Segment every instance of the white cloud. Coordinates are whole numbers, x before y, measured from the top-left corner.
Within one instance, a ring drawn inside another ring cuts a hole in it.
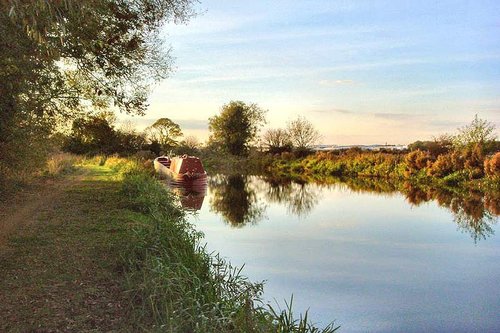
[[[319,83],[320,85],[325,86],[346,85],[350,85],[357,84],[357,82],[353,80],[347,79],[338,79],[336,80],[320,80]]]

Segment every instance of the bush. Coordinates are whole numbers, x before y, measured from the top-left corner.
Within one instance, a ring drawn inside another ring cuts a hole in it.
[[[500,176],[500,152],[498,152],[492,156],[488,159],[484,159],[484,172],[489,176]]]
[[[409,153],[405,156],[404,161],[406,167],[405,174],[404,172],[405,177],[410,177],[416,174],[420,171],[425,169],[432,161],[432,157],[428,152],[424,152],[419,150],[416,150]]]
[[[480,145],[476,145],[470,148],[466,148],[463,154],[464,158],[464,168],[468,174],[471,179],[476,179],[484,176],[484,158],[483,151]]]
[[[73,171],[76,164],[81,161],[81,158],[75,155],[70,154],[66,153],[60,153],[53,155],[48,159],[45,170],[42,172],[47,175],[54,176],[67,173]]]
[[[428,176],[438,177],[442,177],[446,176],[450,174],[454,171],[453,164],[453,159],[451,155],[452,154],[442,154],[444,155],[439,155],[436,160],[430,166],[427,171]]]

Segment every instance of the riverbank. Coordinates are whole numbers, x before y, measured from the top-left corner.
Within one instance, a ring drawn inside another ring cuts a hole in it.
[[[332,332],[336,330],[332,325],[320,330],[309,323],[306,315],[295,320],[290,309],[275,311],[261,302],[262,284],[249,282],[238,268],[234,268],[217,256],[206,252],[200,234],[186,220],[170,192],[148,173],[141,163],[123,159],[111,158],[106,161],[97,159],[79,167],[76,173],[57,179],[61,190],[48,200],[34,206],[25,216],[30,220],[11,234],[0,251],[1,265],[0,272],[4,278],[0,283],[1,331],[88,331],[237,332]]]
[[[451,157],[447,155],[432,156],[427,153],[418,150],[410,153],[365,152],[357,150],[350,150],[333,153],[317,153],[301,158],[296,158],[291,154],[284,154],[275,157],[273,161],[267,165],[265,174],[283,178],[290,178],[298,180],[313,180],[319,182],[329,182],[328,178],[337,179],[373,178],[385,180],[394,184],[395,188],[401,188],[406,183],[414,186],[444,189],[455,192],[474,190],[484,192],[500,192],[500,152],[490,157],[469,157],[469,159],[459,156],[455,156],[455,162],[447,161]]]

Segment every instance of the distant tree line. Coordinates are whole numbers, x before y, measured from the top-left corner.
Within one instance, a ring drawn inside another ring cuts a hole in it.
[[[468,181],[486,177],[492,180],[490,185],[498,189],[500,182],[500,145],[496,136],[494,124],[475,116],[471,123],[458,129],[456,134],[449,134],[440,136],[431,141],[417,141],[409,145],[408,150],[404,151],[366,151],[356,148],[326,152],[320,152],[302,158],[286,153],[282,153],[279,158],[272,162],[270,169],[284,174],[347,177],[375,177],[397,179],[409,179],[426,182],[438,179],[447,185],[456,185],[464,181]]]

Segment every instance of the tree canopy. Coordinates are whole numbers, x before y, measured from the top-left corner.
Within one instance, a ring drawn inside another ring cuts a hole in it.
[[[209,128],[211,135],[209,140],[212,145],[217,145],[234,155],[243,155],[247,153],[250,145],[257,137],[259,129],[265,122],[265,111],[256,104],[246,104],[241,101],[232,101],[222,107],[220,114],[214,116],[209,119]]]
[[[458,133],[453,139],[454,145],[459,148],[470,147],[478,145],[483,149],[488,149],[491,144],[496,140],[495,128],[494,124],[486,120],[479,118],[477,113],[473,120],[469,124],[458,129]]]
[[[287,129],[290,139],[293,144],[293,146],[299,150],[303,150],[309,148],[316,143],[317,143],[320,138],[320,134],[314,127],[310,121],[303,117],[298,117],[298,118],[288,123]]]
[[[77,118],[73,121],[71,133],[64,142],[63,149],[71,153],[92,155],[97,154],[109,154],[116,153],[124,155],[130,154],[136,152],[145,146],[145,140],[144,136],[132,130],[125,131],[114,129],[112,118],[115,115],[104,112],[97,115]]]
[[[183,135],[180,126],[168,118],[160,118],[154,123],[146,129],[150,140],[159,142],[162,146],[166,149],[172,148],[178,144],[177,138]]]
[[[286,151],[290,151],[292,147],[292,142],[291,142],[289,133],[284,129],[279,128],[277,129],[268,129],[262,137],[263,143],[267,146],[269,153],[280,153]]]
[[[132,114],[143,114],[147,106],[146,100],[150,84],[169,76],[172,60],[169,50],[164,51],[159,35],[159,28],[167,21],[185,22],[193,15],[192,6],[193,0],[68,0],[56,1],[34,0],[8,0],[0,2],[0,115],[0,173],[7,169],[16,170],[18,166],[9,157],[19,153],[17,148],[31,146],[31,151],[41,151],[32,147],[47,140],[56,126],[82,116],[93,109],[103,110],[109,108]]]

